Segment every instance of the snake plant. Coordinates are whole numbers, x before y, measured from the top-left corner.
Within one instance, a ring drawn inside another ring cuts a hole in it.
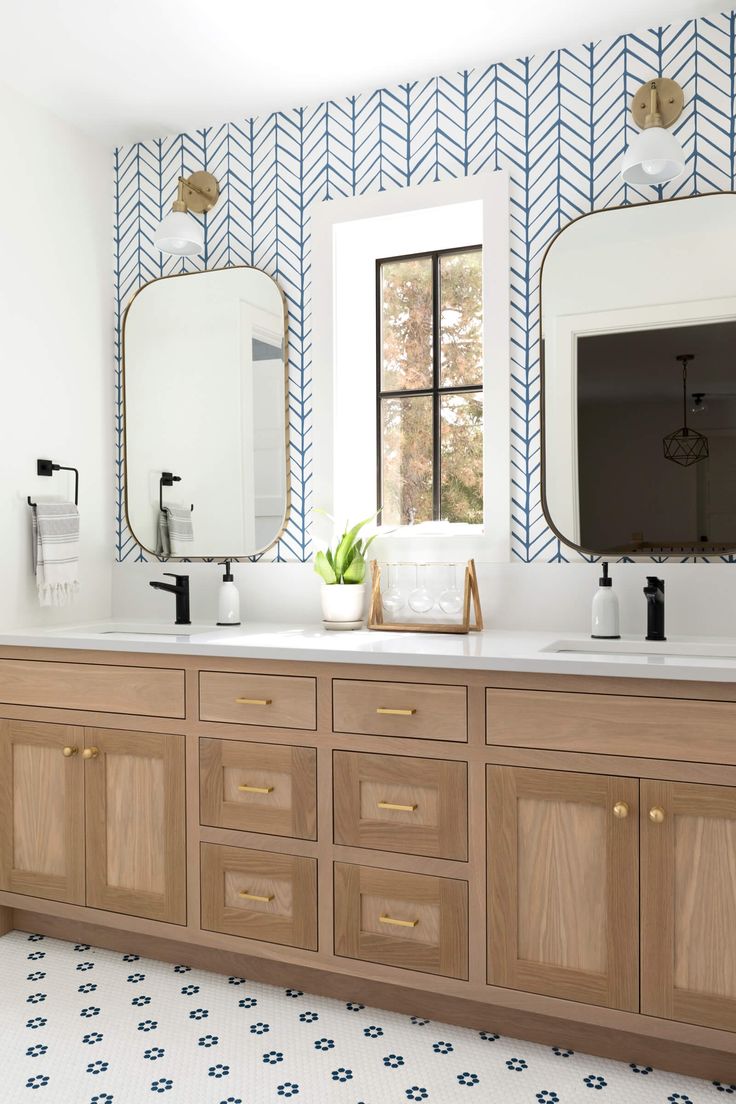
[[[314,569],[327,585],[344,584],[359,584],[364,581],[367,567],[366,555],[370,545],[375,538],[376,533],[365,541],[357,535],[367,523],[373,519],[371,515],[350,528],[346,527],[335,548],[316,552]]]

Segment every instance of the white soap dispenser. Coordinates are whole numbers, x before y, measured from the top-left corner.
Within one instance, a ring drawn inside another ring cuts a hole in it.
[[[599,580],[599,587],[594,596],[592,606],[592,627],[591,636],[595,639],[620,639],[619,620],[619,605],[617,595],[613,592],[612,581],[608,573],[608,563],[603,561],[602,566],[603,573]]]
[[[230,560],[225,560],[221,565],[226,567],[218,595],[218,626],[240,625],[240,594],[234,582],[233,576],[230,570]]]

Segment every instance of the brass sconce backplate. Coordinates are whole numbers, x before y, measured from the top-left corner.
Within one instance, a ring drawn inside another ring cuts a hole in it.
[[[213,175],[205,171],[196,171],[184,180],[183,187],[186,204],[188,210],[197,214],[205,213],[212,209],[218,200],[220,194],[218,181]]]
[[[653,84],[657,94],[657,108],[661,121],[660,125],[666,128],[671,127],[677,120],[681,114],[684,106],[684,94],[682,89],[676,81],[660,77],[647,82],[640,87],[632,98],[631,107],[632,114],[639,129],[645,129],[649,123],[647,117],[651,111],[651,93]]]

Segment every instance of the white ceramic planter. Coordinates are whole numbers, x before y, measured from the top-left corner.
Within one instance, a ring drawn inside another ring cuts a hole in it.
[[[321,600],[323,617],[325,621],[340,623],[354,623],[362,620],[364,612],[366,589],[366,584],[324,584],[321,588]]]

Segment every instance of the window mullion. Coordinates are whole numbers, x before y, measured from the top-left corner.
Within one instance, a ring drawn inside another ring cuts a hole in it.
[[[440,292],[439,279],[440,267],[439,256],[436,251],[432,257],[432,301],[433,355],[432,359],[433,379],[432,383],[433,425],[433,462],[432,466],[433,488],[433,521],[441,520],[441,415],[439,391],[440,379],[440,343],[441,339],[440,326]]]

